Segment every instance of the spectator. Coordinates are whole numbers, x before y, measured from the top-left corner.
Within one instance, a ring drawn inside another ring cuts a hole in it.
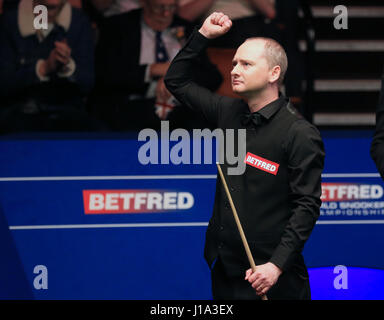
[[[0,27],[0,95],[4,104],[0,110],[0,127],[3,132],[20,131],[74,130],[78,131],[94,129],[84,109],[84,99],[86,95],[92,89],[94,78],[94,65],[92,37],[91,28],[88,20],[79,10],[72,8],[66,0],[21,0],[17,9],[5,12]],[[34,20],[33,5],[45,5],[48,10],[48,29],[34,29]]]
[[[181,127],[189,129],[209,126],[202,117],[176,101],[165,87],[163,78],[171,61],[180,49],[189,24],[175,15],[177,0],[144,0],[142,9],[138,9],[107,19],[101,29],[96,58],[97,83],[96,94],[93,100],[95,111],[101,118],[108,119],[114,130],[137,130],[148,127],[156,129],[160,128],[160,120],[169,120],[171,127]],[[203,56],[194,72],[196,81],[201,85],[215,91],[221,83],[221,75],[215,66],[211,64],[206,55]]]

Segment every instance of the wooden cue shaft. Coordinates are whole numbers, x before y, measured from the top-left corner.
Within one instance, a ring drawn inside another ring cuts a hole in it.
[[[220,177],[227,195],[237,226],[238,229],[240,234],[241,239],[247,255],[250,264],[253,271],[254,273],[256,270],[256,266],[251,252],[244,232],[239,218],[235,207],[230,193],[224,176],[219,163],[217,163],[217,165]],[[268,300],[266,295],[262,295],[262,300]]]

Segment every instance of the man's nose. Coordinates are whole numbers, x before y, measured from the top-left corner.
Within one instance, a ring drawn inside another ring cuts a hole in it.
[[[235,67],[234,65],[231,71],[231,76],[234,76],[239,74],[237,64]]]

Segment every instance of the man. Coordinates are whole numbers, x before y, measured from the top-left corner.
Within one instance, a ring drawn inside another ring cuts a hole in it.
[[[91,25],[84,14],[80,11],[71,7],[67,0],[21,0],[16,10],[7,10],[2,18],[0,29],[0,94],[2,101],[2,107],[0,111],[0,126],[2,132],[25,131],[75,130],[80,131],[94,129],[85,111],[84,98],[93,86],[94,75],[93,58],[93,41]],[[43,5],[47,8],[48,28],[37,29],[34,22],[44,21],[33,12],[36,5]]]
[[[308,274],[301,252],[317,220],[321,203],[321,176],[324,158],[323,144],[317,129],[302,118],[279,91],[287,66],[287,59],[283,48],[272,39],[259,38],[246,40],[238,49],[233,59],[232,90],[242,96],[244,100],[215,95],[193,83],[190,75],[196,58],[212,39],[224,34],[231,28],[232,21],[222,13],[213,13],[205,21],[201,28],[195,31],[185,46],[172,62],[165,79],[166,86],[177,99],[201,112],[220,128],[246,129],[246,152],[254,159],[262,160],[265,164],[264,169],[248,160],[244,174],[226,176],[235,205],[257,267],[256,273],[251,270],[222,185],[218,179],[216,190],[214,209],[206,234],[205,257],[212,270],[212,290],[214,299],[255,299],[265,294],[271,299],[310,299]],[[227,172],[228,164],[223,163],[223,171]]]
[[[109,18],[101,28],[97,54],[97,86],[95,103],[98,113],[104,118],[108,118],[113,129],[122,130],[139,130],[143,128],[160,129],[160,120],[169,120],[171,127],[179,127],[190,128],[192,124],[203,127],[207,125],[200,115],[179,104],[165,87],[163,80],[171,60],[181,48],[188,25],[185,21],[175,16],[178,0],[143,0],[143,8]],[[208,59],[203,53],[197,63],[194,72],[194,77],[199,84],[212,90],[216,90],[221,82],[221,76],[217,68]]]
[[[384,71],[382,77],[381,91],[380,93],[379,102],[376,109],[376,128],[372,142],[370,151],[372,159],[373,159],[380,174],[384,180]]]

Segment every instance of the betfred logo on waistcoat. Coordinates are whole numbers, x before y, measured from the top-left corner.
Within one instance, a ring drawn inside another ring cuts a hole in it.
[[[244,162],[256,168],[272,174],[275,175],[277,174],[279,166],[279,164],[263,158],[255,155],[249,152],[246,155]]]
[[[133,214],[144,213],[158,213],[177,210],[186,210],[192,208],[194,204],[194,198],[192,194],[188,192],[182,192],[158,190],[83,190],[83,194],[84,210],[85,214],[120,214],[129,213]]]

